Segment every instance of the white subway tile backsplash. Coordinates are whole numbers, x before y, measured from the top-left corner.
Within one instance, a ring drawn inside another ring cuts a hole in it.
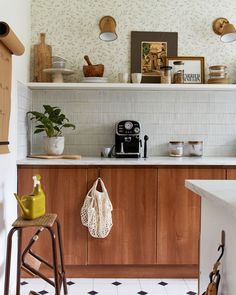
[[[207,91],[198,92],[194,91],[184,91],[186,92],[182,92],[181,95],[178,95],[178,93],[176,93],[176,98],[175,102],[180,103],[207,103],[211,102],[211,100],[209,96],[209,92]]]
[[[105,124],[99,123],[101,124],[78,124],[77,131],[78,133],[83,134],[108,134],[113,135],[115,131],[115,126],[114,126],[110,124]]]
[[[141,132],[142,138],[145,134],[149,135],[148,147],[149,155],[168,155],[168,142],[171,140],[182,140],[186,142],[190,140],[204,140],[204,154],[208,156],[231,156],[236,155],[236,96],[235,92],[209,91],[143,91],[77,90],[53,90],[45,91],[37,90],[32,93],[33,109],[42,110],[42,104],[49,104],[61,107],[66,116],[77,126],[76,130],[69,129],[65,130],[66,142],[66,147],[65,152],[70,153],[79,153],[85,156],[99,156],[103,146],[112,146],[114,142],[115,125],[118,121],[127,119],[136,120],[141,123]],[[33,145],[35,151],[41,151],[41,136],[34,136]],[[19,110],[21,119],[24,113],[24,109]],[[24,133],[21,137],[25,137]]]
[[[23,158],[27,155],[28,151],[28,142],[27,129],[28,129],[26,117],[26,113],[31,110],[32,101],[31,96],[31,92],[28,87],[27,87],[23,84],[19,82],[18,81],[17,88],[18,105],[17,124],[17,155],[18,159]]]
[[[38,145],[39,147],[42,143],[42,135],[40,134],[36,135],[33,135],[32,138],[32,143],[34,146]]]
[[[113,136],[109,134],[105,135],[99,134],[93,134],[92,136],[89,134],[78,134],[77,136],[69,135],[66,136],[66,142],[70,145],[81,145],[79,144],[88,145],[100,145],[104,144],[106,145],[110,145],[114,144],[114,140]]]
[[[193,114],[196,113],[207,114],[211,113],[211,108],[210,103],[203,103],[199,102],[189,103],[184,103],[176,102],[175,105],[175,113],[189,113]]]
[[[224,113],[235,114],[236,112],[236,101],[233,103],[228,104],[222,103],[218,104],[217,102],[216,106],[216,113]]]
[[[135,112],[135,104],[128,102],[124,102],[120,103],[114,102],[111,101],[111,102],[104,104],[101,105],[101,112],[104,113],[130,113]]]
[[[69,102],[65,104],[64,105],[64,106],[61,104],[57,106],[63,106],[63,111],[70,113],[72,111],[70,110],[75,110],[77,114],[78,113],[101,113],[102,109],[102,107],[100,103],[94,102],[84,103],[86,102]]]
[[[235,146],[236,148],[236,136],[234,137],[231,135],[208,135],[207,142],[208,145],[211,146],[217,146],[221,145],[226,146]]]
[[[72,113],[72,115],[67,114],[71,121],[73,121],[75,123],[80,122],[84,124],[89,124],[93,122],[93,124],[100,124],[102,120],[102,113],[87,113],[83,112],[85,113]],[[77,125],[76,123],[75,125]]]
[[[33,147],[33,153],[35,154],[39,154],[43,153],[43,147],[42,143],[38,145],[34,144]]]
[[[224,155],[229,156],[235,156],[236,154],[236,147],[230,146],[220,146],[216,145],[218,146],[208,146],[204,147],[204,155],[209,156],[213,155],[216,156],[220,156]]]
[[[236,137],[236,126],[233,124],[209,124],[208,127],[208,134],[226,135],[231,135],[232,137]]]
[[[123,112],[125,113],[102,113],[101,116],[101,120],[102,121],[98,122],[107,125],[115,125],[115,123],[122,120],[126,120],[128,118],[133,118],[129,117],[133,115],[133,113],[129,113]]]
[[[221,91],[212,91],[210,94],[210,102],[213,103],[236,103],[236,93],[232,91],[233,92],[229,91],[225,92]]]
[[[22,83],[20,82],[18,82],[17,87],[18,95],[18,99],[19,97],[20,101],[25,98],[25,100],[26,98],[29,103],[31,101],[27,99],[31,96],[31,90]]]

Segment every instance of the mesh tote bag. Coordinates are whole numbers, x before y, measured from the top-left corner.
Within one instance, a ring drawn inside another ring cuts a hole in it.
[[[89,232],[93,237],[98,238],[105,238],[109,233],[112,227],[112,212],[113,208],[107,191],[103,182],[101,178],[98,178],[95,182],[92,187],[89,191],[84,201],[84,203],[81,209],[81,218],[82,224],[88,228]],[[97,190],[97,185],[100,180],[102,190],[101,192]]]

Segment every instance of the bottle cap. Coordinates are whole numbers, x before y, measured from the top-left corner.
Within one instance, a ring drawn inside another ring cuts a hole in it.
[[[169,141],[170,144],[184,144],[184,141]]]
[[[189,144],[203,144],[203,141],[188,141]]]
[[[34,177],[33,175],[34,187],[36,187],[36,185],[40,184],[40,182],[41,176],[39,175],[35,175]]]
[[[161,66],[160,69],[163,70],[171,70],[173,68],[170,66]]]
[[[174,61],[173,64],[176,65],[184,65],[184,61]]]

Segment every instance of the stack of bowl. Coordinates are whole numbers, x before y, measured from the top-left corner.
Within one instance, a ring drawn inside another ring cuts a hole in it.
[[[64,81],[64,75],[69,75],[74,74],[74,71],[70,69],[66,68],[66,66],[67,60],[61,57],[57,56],[53,56],[52,59],[52,68],[47,68],[43,70],[46,73],[48,73],[52,75],[53,79],[52,79],[54,83],[63,83]]]
[[[227,66],[223,65],[214,65],[209,67],[209,75],[208,84],[228,84],[229,82],[229,78],[227,76]]]
[[[66,59],[63,58],[58,56],[52,56],[52,68],[57,69],[65,69],[66,67]]]

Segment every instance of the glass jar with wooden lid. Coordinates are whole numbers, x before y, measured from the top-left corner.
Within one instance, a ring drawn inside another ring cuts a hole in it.
[[[161,75],[161,83],[164,84],[171,84],[171,73],[172,67],[170,66],[162,66],[160,67]]]
[[[169,144],[169,156],[174,157],[182,157],[184,152],[184,142],[182,141],[170,141]]]
[[[188,152],[189,156],[196,156],[201,157],[203,154],[203,141],[188,141]]]
[[[173,63],[174,67],[173,74],[173,83],[176,84],[183,84],[184,82],[184,62],[182,61],[174,61]]]

